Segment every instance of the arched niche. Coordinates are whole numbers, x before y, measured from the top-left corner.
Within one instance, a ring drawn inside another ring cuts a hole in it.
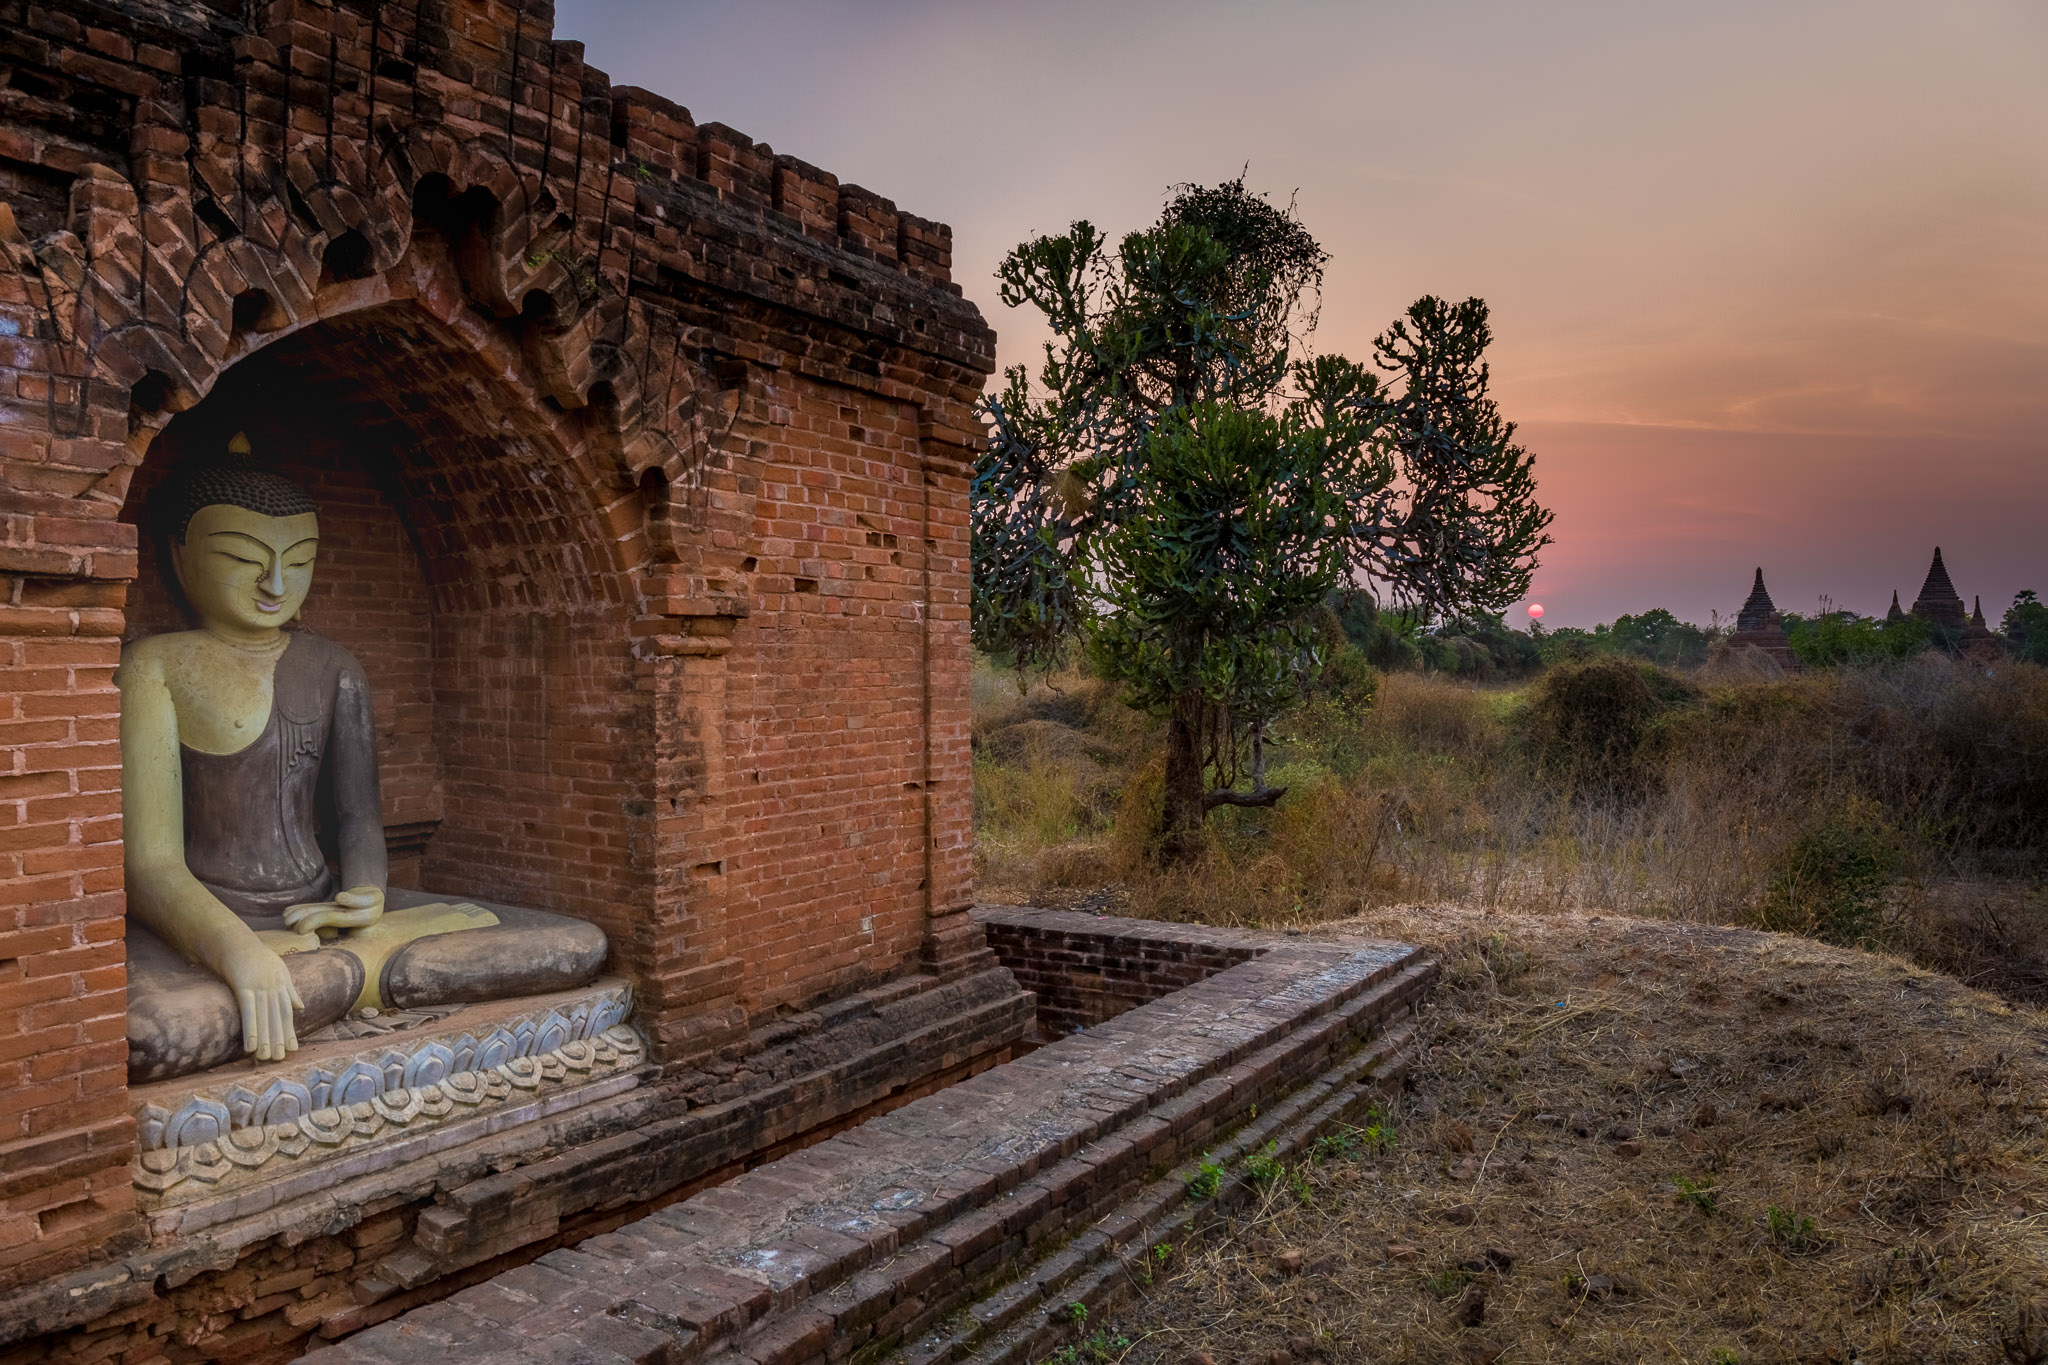
[[[255,351],[225,370],[202,401],[173,417],[153,441],[131,485],[122,517],[142,527],[142,569],[129,597],[128,637],[183,627],[149,520],[149,497],[182,462],[218,458],[235,432],[247,432],[256,461],[304,484],[321,505],[321,557],[301,625],[345,644],[363,663],[374,690],[394,884],[557,910],[599,923],[619,950],[631,942],[632,909],[647,887],[641,859],[653,766],[639,758],[651,718],[635,683],[630,586],[603,508],[564,445],[558,416],[453,329],[404,299],[318,321]]]

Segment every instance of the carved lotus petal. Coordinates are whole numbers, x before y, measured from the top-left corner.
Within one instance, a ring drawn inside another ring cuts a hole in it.
[[[278,1078],[269,1085],[253,1106],[252,1123],[262,1126],[293,1124],[303,1115],[314,1109],[313,1097],[307,1086],[298,1081],[287,1078]]]
[[[268,1160],[277,1151],[277,1140],[265,1128],[251,1126],[233,1130],[218,1146],[222,1156],[230,1164],[247,1169],[255,1169]]]
[[[396,1050],[386,1052],[379,1060],[377,1064],[384,1077],[384,1090],[395,1090],[404,1087],[407,1058]]]
[[[348,1138],[352,1126],[346,1111],[340,1108],[326,1107],[314,1111],[299,1121],[299,1129],[313,1142],[326,1146],[338,1145]]]
[[[456,1074],[441,1082],[438,1088],[454,1103],[465,1106],[473,1106],[488,1098],[488,1087],[484,1076],[477,1072],[469,1071]]]
[[[475,1063],[478,1047],[477,1041],[473,1035],[465,1033],[450,1046],[454,1059],[449,1069],[451,1074],[471,1071],[477,1069]]]
[[[589,1001],[577,1002],[568,1016],[572,1038],[579,1040],[589,1037],[590,1024],[595,1005]]]
[[[250,1123],[257,1096],[244,1085],[237,1084],[230,1087],[223,1096],[233,1127],[237,1128],[246,1126]]]
[[[535,1059],[521,1056],[511,1059],[498,1069],[498,1074],[503,1076],[514,1087],[524,1090],[536,1089],[543,1077],[541,1067]]]
[[[592,1011],[586,1036],[593,1036],[605,1033],[623,1021],[627,1012],[626,1003],[615,995],[597,1002]]]
[[[454,1110],[455,1104],[449,1097],[441,1084],[432,1084],[412,1092],[418,1101],[421,1116],[430,1119],[441,1119]]]
[[[409,1123],[421,1113],[421,1102],[414,1092],[404,1089],[388,1090],[371,1101],[371,1106],[378,1116],[388,1122],[402,1126]]]
[[[530,1020],[522,1020],[512,1028],[513,1052],[514,1057],[525,1058],[532,1054],[538,1030],[534,1022]]]
[[[207,1184],[216,1183],[232,1171],[233,1167],[223,1158],[218,1143],[206,1142],[179,1152],[180,1165],[189,1178]]]
[[[386,1076],[382,1069],[367,1062],[358,1060],[342,1070],[332,1084],[332,1102],[336,1108],[351,1107],[365,1103],[385,1089]]]
[[[588,1041],[576,1040],[563,1044],[555,1054],[562,1066],[573,1072],[588,1072],[597,1060],[596,1047]]]
[[[315,1068],[306,1073],[305,1082],[311,1097],[311,1108],[315,1110],[328,1108],[335,1103],[332,1094],[333,1074],[324,1069]]]
[[[172,1115],[165,1129],[165,1145],[171,1147],[195,1146],[213,1142],[231,1130],[232,1122],[228,1109],[218,1101],[202,1096],[193,1096]]]
[[[163,1106],[150,1103],[144,1105],[138,1114],[138,1144],[144,1151],[162,1148],[171,1114]]]
[[[476,1050],[472,1070],[480,1072],[489,1071],[501,1066],[516,1055],[516,1042],[511,1033],[504,1029],[498,1029],[485,1038]]]
[[[447,1045],[437,1041],[430,1041],[421,1047],[406,1063],[402,1077],[403,1085],[410,1090],[439,1082],[455,1071],[455,1055]]]
[[[556,1011],[550,1011],[538,1027],[533,1048],[534,1055],[543,1055],[557,1050],[573,1037],[573,1029],[569,1020]]]
[[[278,1152],[289,1158],[296,1158],[309,1148],[310,1140],[300,1126],[280,1127],[271,1130],[275,1138]]]

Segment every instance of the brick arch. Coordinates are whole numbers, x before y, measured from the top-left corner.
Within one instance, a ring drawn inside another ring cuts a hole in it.
[[[146,528],[148,497],[179,461],[212,456],[236,430],[249,432],[259,461],[305,483],[323,505],[323,554],[304,625],[353,649],[371,676],[386,783],[385,819],[398,885],[561,910],[600,923],[616,943],[615,966],[640,976],[635,932],[648,907],[643,842],[628,833],[651,802],[652,761],[593,765],[578,759],[594,747],[631,756],[632,736],[650,728],[647,699],[636,689],[632,623],[640,612],[631,559],[563,440],[563,418],[526,399],[504,348],[479,347],[415,298],[400,297],[316,321],[271,340],[222,372],[202,400],[172,418],[150,444],[121,516]],[[180,628],[146,530],[127,633]]]

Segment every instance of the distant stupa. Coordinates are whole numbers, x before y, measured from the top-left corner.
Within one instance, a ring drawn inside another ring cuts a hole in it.
[[[1924,583],[1911,608],[1911,614],[1947,631],[1962,632],[1968,625],[1968,613],[1961,598],[1954,588],[1945,566],[1940,548],[1936,547],[1931,565]]]
[[[1797,672],[1801,666],[1790,649],[1782,624],[1782,619],[1770,597],[1759,565],[1751,592],[1738,611],[1735,631],[1726,642],[1729,653],[1745,649],[1759,651],[1785,672]]]
[[[1890,607],[1885,618],[1885,623],[1890,626],[1906,619],[1907,614],[1901,607],[1896,589],[1894,589]]]

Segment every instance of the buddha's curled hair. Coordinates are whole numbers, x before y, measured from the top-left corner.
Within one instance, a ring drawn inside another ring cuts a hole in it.
[[[257,467],[251,459],[247,438],[239,434],[230,442],[225,459],[182,466],[151,498],[151,517],[160,540],[182,542],[193,517],[204,507],[228,504],[270,517],[285,517],[317,512],[317,504],[303,488],[283,476]]]

